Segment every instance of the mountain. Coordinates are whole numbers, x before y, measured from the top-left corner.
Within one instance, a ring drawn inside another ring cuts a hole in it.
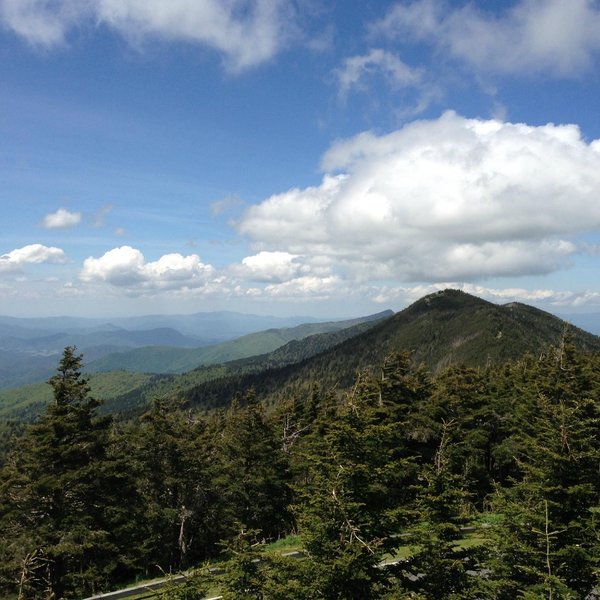
[[[302,316],[280,317],[240,313],[229,311],[212,311],[180,315],[149,315],[106,319],[62,316],[56,317],[19,318],[0,315],[0,339],[7,335],[14,335],[25,339],[45,336],[54,333],[61,333],[71,335],[84,335],[92,333],[119,330],[135,331],[152,330],[165,328],[175,330],[196,340],[198,346],[217,343],[251,333],[272,328],[294,327],[303,323],[320,322],[318,318]]]
[[[252,333],[272,328],[295,327],[302,323],[315,323],[317,319],[301,317],[286,318],[245,314],[222,311],[185,315],[155,315],[107,320],[75,317],[56,317],[22,318],[0,316],[0,389],[10,388],[47,379],[53,372],[65,346],[75,346],[84,353],[88,363],[110,354],[140,347],[153,346],[180,348],[197,348],[219,343]],[[167,369],[175,371],[196,366],[203,361],[192,362],[180,368]],[[169,351],[162,350],[154,363],[158,365]],[[141,360],[145,362],[148,358],[144,355]],[[267,351],[259,348],[258,352]]]
[[[424,297],[400,312],[377,321],[364,322],[341,330],[311,335],[300,340],[293,340],[269,353],[243,359],[202,367],[180,375],[145,375],[133,385],[129,385],[126,372],[93,375],[91,381],[93,387],[95,377],[103,376],[106,383],[114,376],[119,384],[105,386],[112,392],[101,395],[105,400],[104,411],[133,415],[146,408],[153,398],[177,395],[189,401],[197,408],[204,410],[226,405],[236,393],[253,388],[261,399],[273,402],[283,395],[291,393],[305,393],[315,383],[326,389],[337,387],[341,390],[353,384],[357,370],[378,368],[391,352],[410,351],[415,361],[424,363],[435,373],[454,363],[477,367],[516,359],[528,352],[537,355],[546,352],[551,345],[558,345],[567,328],[571,333],[575,344],[585,351],[600,352],[600,337],[571,326],[554,315],[527,305],[518,303],[498,305],[456,290],[446,290]],[[28,409],[26,397],[15,398],[16,390],[0,393],[0,404],[12,402],[10,411],[0,411],[0,416],[7,418],[18,409],[21,418],[30,418],[35,412]]]
[[[320,352],[372,327],[378,320],[388,318],[394,312],[384,311],[375,315],[346,321],[325,323],[322,328],[334,330],[307,336],[310,332],[321,329],[321,324],[308,324],[287,330],[272,330],[264,332],[269,340],[277,331],[279,338],[305,335],[302,340],[293,340],[270,353],[215,365],[198,368],[181,375],[149,374],[127,372],[122,369],[104,373],[91,373],[90,378],[91,394],[106,401],[104,410],[110,412],[131,412],[146,407],[156,396],[168,396],[181,393],[207,381],[233,374],[260,372],[265,369],[294,363]],[[0,419],[31,420],[52,397],[50,386],[40,383],[7,390],[0,391]]]
[[[445,290],[422,298],[404,310],[376,324],[372,328],[302,361],[248,373],[232,374],[203,383],[185,392],[185,397],[198,406],[219,406],[227,403],[235,392],[253,388],[261,399],[272,398],[286,392],[304,390],[315,381],[324,389],[335,387],[341,389],[349,386],[354,382],[357,371],[367,368],[377,368],[391,352],[410,351],[415,362],[423,362],[435,373],[452,364],[462,364],[473,367],[500,363],[518,358],[528,352],[537,355],[546,351],[552,345],[558,345],[566,328],[572,332],[574,343],[585,351],[600,351],[600,337],[571,326],[554,315],[524,304],[516,303],[497,305],[457,290]]]
[[[363,323],[375,322],[394,314],[389,310],[365,317],[349,320],[320,323],[306,323],[290,328],[274,328],[246,335],[227,342],[206,347],[190,349],[160,346],[144,347],[111,354],[87,363],[87,369],[91,372],[103,372],[121,369],[134,372],[153,373],[184,373],[200,366],[231,361],[271,352],[293,340],[300,340],[315,334],[334,332]]]

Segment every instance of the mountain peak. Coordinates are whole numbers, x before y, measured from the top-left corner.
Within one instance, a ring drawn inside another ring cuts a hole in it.
[[[472,306],[476,306],[481,307],[493,305],[492,303],[463,291],[451,288],[447,288],[427,295],[418,300],[404,310],[413,315],[419,313],[426,312],[432,309],[443,310],[457,310]]]

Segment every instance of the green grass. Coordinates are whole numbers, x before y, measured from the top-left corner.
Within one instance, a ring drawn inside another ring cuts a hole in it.
[[[500,524],[505,516],[499,513],[487,512],[478,516],[476,520],[475,525],[486,526],[491,526]]]
[[[284,538],[282,538],[265,546],[264,551],[284,554],[290,552],[298,551],[302,549],[301,536],[292,534]]]

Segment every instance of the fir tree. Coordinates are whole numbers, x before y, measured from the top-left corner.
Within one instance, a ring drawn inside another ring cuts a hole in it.
[[[354,598],[363,600],[382,597],[390,587],[390,571],[379,567],[381,560],[398,542],[392,537],[406,521],[405,506],[408,500],[409,481],[414,474],[414,463],[404,453],[401,431],[381,403],[379,384],[363,373],[326,431],[322,443],[309,445],[310,452],[305,458],[308,474],[303,485],[297,487],[296,512],[299,530],[311,565],[312,580],[310,586],[315,598]]]
[[[594,512],[600,497],[600,479],[597,474],[600,461],[600,445],[597,434],[600,423],[600,407],[593,380],[585,376],[590,361],[566,345],[560,351],[560,355],[552,354],[541,363],[532,390],[544,390],[527,401],[529,408],[520,424],[520,433],[516,434],[518,453],[516,457],[521,476],[510,485],[499,489],[494,503],[504,518],[492,545],[493,556],[492,568],[502,593],[497,597],[508,598],[519,589],[531,597],[537,594],[556,599],[585,597],[597,581],[597,541],[594,534]],[[555,372],[548,368],[549,361],[554,364]]]
[[[0,522],[2,537],[6,542],[2,549],[2,573],[17,585],[20,598],[64,598],[94,592],[112,580],[126,575],[133,565],[123,557],[122,549],[134,541],[131,514],[136,504],[135,494],[126,473],[120,469],[118,459],[110,455],[110,418],[97,416],[98,401],[90,397],[88,383],[81,373],[81,358],[72,347],[66,347],[56,374],[49,382],[54,392],[54,400],[41,420],[28,429],[3,471],[0,486],[0,499],[3,516]]]
[[[260,531],[264,538],[276,538],[289,532],[291,519],[288,509],[291,496],[288,461],[273,427],[254,393],[250,392],[244,396],[235,398],[215,433],[215,474],[214,483],[220,499],[217,508],[221,539],[227,539],[240,531],[251,530]]]
[[[131,469],[135,474],[136,484],[143,499],[144,507],[143,521],[145,534],[140,550],[148,570],[158,567],[164,571],[183,569],[208,556],[215,549],[210,546],[216,542],[211,536],[210,507],[216,500],[210,479],[209,460],[210,445],[204,421],[186,414],[181,410],[182,404],[175,399],[159,398],[154,400],[152,408],[142,416],[137,426],[129,428],[122,449],[128,453]]]

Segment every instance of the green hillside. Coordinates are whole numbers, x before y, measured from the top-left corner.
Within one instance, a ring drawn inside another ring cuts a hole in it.
[[[501,306],[456,290],[446,290],[425,297],[395,315],[377,321],[367,320],[343,329],[292,340],[271,352],[231,361],[224,361],[191,370],[181,374],[161,374],[145,375],[116,371],[91,375],[92,393],[104,401],[103,411],[132,415],[144,410],[154,398],[180,396],[201,410],[208,410],[228,404],[235,394],[253,388],[261,398],[272,403],[290,391],[304,393],[316,382],[324,389],[336,387],[341,390],[351,385],[358,371],[381,364],[390,352],[408,350],[416,362],[422,362],[435,374],[450,365],[484,366],[514,360],[526,353],[540,355],[559,342],[566,328],[571,328],[575,345],[585,351],[600,351],[600,338],[569,325],[557,317],[528,305],[513,303]],[[0,418],[28,420],[37,414],[50,397],[49,386],[40,385],[0,392]],[[238,348],[246,348],[249,340],[281,340],[283,335],[296,335],[313,330],[323,324],[311,324],[287,330],[272,330],[240,338]],[[215,361],[220,347],[214,346]]]
[[[219,406],[227,403],[235,392],[254,388],[262,399],[277,397],[290,389],[305,390],[311,382],[317,382],[325,389],[332,387],[345,388],[353,382],[357,371],[382,364],[386,356],[395,351],[410,351],[415,362],[422,362],[435,373],[452,364],[461,364],[474,367],[500,363],[516,359],[527,353],[539,355],[560,342],[561,335],[569,325],[557,317],[533,307],[517,303],[500,306],[456,290],[446,290],[425,297],[402,311],[355,337],[296,364],[289,364],[252,373],[238,373],[202,384],[186,393],[186,397],[199,406]],[[570,326],[576,346],[585,351],[600,351],[600,337]]]
[[[295,339],[269,353],[199,368],[180,374],[154,374],[129,372],[122,369],[109,372],[91,373],[89,379],[92,395],[104,401],[102,411],[131,414],[147,407],[154,398],[182,394],[208,381],[243,373],[255,373],[300,361],[323,351],[369,329],[381,319],[394,313],[387,311],[368,317],[326,324],[335,329],[331,332],[308,335],[299,340]],[[45,382],[8,390],[0,390],[0,419],[31,420],[39,413],[52,396],[50,387]],[[274,331],[280,340],[286,336],[304,335],[308,332],[321,328],[324,324],[315,323],[292,328],[266,331],[264,337],[260,334],[245,336],[241,345],[250,348],[246,338],[270,339]],[[147,348],[159,355],[161,348]]]
[[[39,413],[42,409],[52,398],[52,388],[46,383],[37,383],[10,390],[0,390],[0,419],[23,420],[30,420]],[[116,371],[109,373],[100,373],[92,375],[89,381],[92,396],[100,399],[126,395],[133,390],[138,389],[152,379],[152,375]]]
[[[261,359],[273,367],[245,375],[257,377],[263,399],[270,376],[280,375],[272,410],[253,393],[237,394],[225,409],[203,414],[175,397],[156,398],[141,417],[118,423],[102,417],[81,376],[81,358],[68,346],[52,383],[54,399],[33,426],[0,420],[0,597],[14,599],[85,598],[138,583],[131,596],[149,598],[139,581],[168,576],[156,598],[179,600],[215,597],[313,600],[334,598],[351,600],[400,599],[592,599],[598,586],[598,515],[600,447],[597,434],[600,421],[600,353],[581,350],[598,347],[598,339],[576,330],[564,334],[562,321],[520,304],[499,307],[451,292],[425,298],[402,314],[297,364],[276,367],[275,352]],[[483,368],[454,365],[434,372],[412,361],[407,351],[390,354],[383,363],[356,375],[347,389],[328,390],[329,380],[344,381],[338,356],[364,357],[374,349],[389,350],[402,336],[434,329],[436,341],[415,349],[440,365],[460,355],[489,362],[520,344],[535,348],[558,333],[557,346]],[[258,359],[221,366],[223,373],[261,367]],[[298,395],[289,382],[313,375],[309,395]],[[293,558],[275,551],[269,541],[303,550]],[[183,379],[171,376],[146,382],[152,390]],[[327,333],[309,339],[311,352],[327,340]],[[282,362],[294,354],[292,347],[278,357]],[[480,340],[488,340],[490,353],[482,351]],[[208,376],[201,368],[187,377]]]
[[[300,340],[316,334],[333,332],[349,328],[364,322],[373,322],[390,316],[394,313],[390,310],[357,319],[320,323],[308,323],[289,328],[274,328],[246,335],[233,340],[202,348],[185,348],[165,346],[148,346],[110,354],[87,364],[88,371],[110,371],[122,369],[134,372],[153,373],[184,373],[200,366],[231,361],[271,352],[293,340]]]

